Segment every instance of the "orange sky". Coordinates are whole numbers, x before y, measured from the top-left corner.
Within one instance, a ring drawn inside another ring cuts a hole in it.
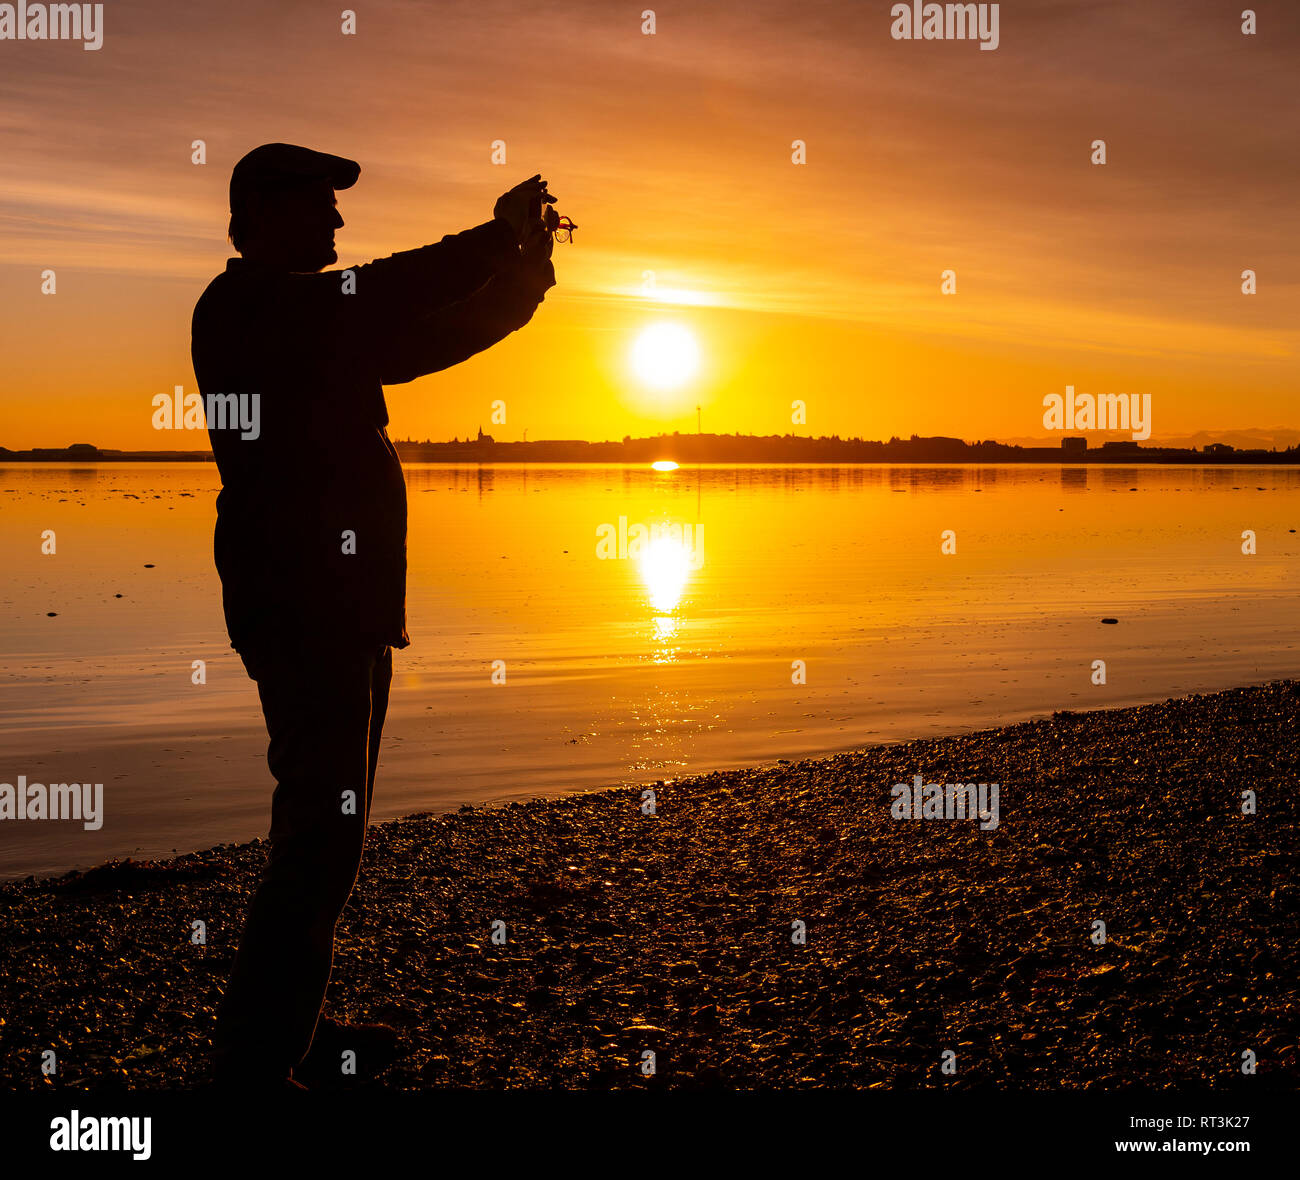
[[[284,139],[360,160],[360,183],[341,195],[340,266],[421,244],[486,219],[499,192],[540,170],[580,228],[575,245],[556,247],[557,286],[525,330],[457,369],[387,391],[394,437],[452,437],[483,426],[499,438],[609,437],[693,428],[699,403],[707,430],[859,435],[1042,436],[1042,396],[1064,390],[1151,393],[1155,438],[1202,429],[1294,426],[1298,336],[1296,86],[1300,15],[1293,4],[1257,3],[1259,34],[1243,37],[1236,2],[1003,3],[996,52],[969,42],[894,42],[888,2],[658,4],[656,35],[641,34],[642,3],[371,3],[358,10],[358,35],[341,35],[337,10],[313,3],[110,3],[99,52],[75,44],[0,41],[0,445],[16,448],[85,441],[125,449],[206,447],[206,438],[152,430],[152,396],[193,382],[188,327],[194,300],[232,252],[224,238],[230,165],[255,144]],[[639,330],[666,319],[690,325],[703,353],[698,378],[668,395],[645,388],[627,361]],[[689,303],[645,297],[643,271],[654,270],[659,290],[688,292]],[[1242,296],[1240,272],[1257,269],[1261,293]],[[807,426],[790,426],[792,398],[808,402]],[[58,295],[40,294],[40,271],[57,271]],[[1090,164],[1090,143],[1105,138],[1110,162]],[[940,272],[957,271],[957,295],[940,295]],[[207,165],[189,162],[193,139],[207,141]],[[807,141],[807,165],[790,163],[792,140]],[[491,426],[489,404],[506,401],[507,424]],[[508,165],[491,164],[492,140],[506,141]]]

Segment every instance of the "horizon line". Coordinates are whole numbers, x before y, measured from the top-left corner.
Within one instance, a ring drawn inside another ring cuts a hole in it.
[[[1121,431],[1083,431],[1046,438],[1019,435],[1019,441],[939,435],[892,435],[887,438],[866,438],[858,435],[773,433],[768,434],[677,431],[638,436],[626,435],[619,439],[548,438],[536,439],[497,439],[480,431],[478,437],[443,439],[391,438],[394,447],[508,447],[567,446],[616,447],[665,441],[710,440],[744,440],[760,442],[792,441],[885,446],[932,443],[973,448],[994,446],[1020,450],[1074,450],[1087,452],[1119,444],[1128,449],[1148,450],[1163,449],[1197,451],[1196,445],[1172,445],[1172,440],[1207,436],[1269,434],[1298,431],[1296,427],[1273,427],[1266,431],[1260,428],[1204,429],[1185,433],[1137,440]],[[211,456],[211,448],[110,448],[82,442],[55,446],[39,446],[11,449],[0,444],[0,456],[76,453],[84,455],[166,455]],[[1208,441],[1202,446],[1228,446],[1235,450],[1284,451],[1298,449],[1299,440],[1280,448],[1275,440],[1260,440],[1257,447],[1239,447]]]

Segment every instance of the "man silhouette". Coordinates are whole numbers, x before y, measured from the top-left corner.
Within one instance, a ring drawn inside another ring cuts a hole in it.
[[[405,487],[399,460],[385,429],[388,419],[382,387],[454,366],[526,324],[554,281],[550,239],[540,218],[547,183],[537,175],[501,196],[490,221],[435,243],[344,271],[321,271],[337,260],[333,233],[343,226],[334,194],[358,179],[358,163],[293,145],[267,143],[242,158],[232,172],[230,238],[238,254],[198,299],[192,321],[192,356],[221,480],[214,546],[229,637],[258,689],[269,737],[268,763],[274,778],[269,862],[250,909],[213,1038],[213,1074],[219,1084],[259,1088],[297,1088],[293,1070],[339,1074],[342,1048],[354,1050],[360,1070],[390,1061],[397,1035],[382,1026],[347,1026],[320,1016],[332,964],[334,928],[359,872],[392,670],[392,647],[405,648]],[[210,409],[212,395],[235,395],[257,430],[226,429]]]

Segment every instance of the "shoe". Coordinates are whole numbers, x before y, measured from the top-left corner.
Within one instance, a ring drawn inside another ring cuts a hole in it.
[[[401,1035],[397,1029],[381,1024],[348,1024],[323,1015],[318,1022],[308,1054],[294,1070],[295,1076],[304,1078],[312,1085],[340,1085],[371,1077],[381,1072],[402,1056]],[[346,1050],[355,1053],[356,1074],[342,1073],[342,1055]]]

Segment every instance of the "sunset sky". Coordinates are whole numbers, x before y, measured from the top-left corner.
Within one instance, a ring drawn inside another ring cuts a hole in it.
[[[99,52],[69,42],[0,42],[0,444],[14,449],[85,441],[115,448],[205,449],[207,438],[151,429],[153,395],[196,386],[189,358],[189,320],[196,297],[234,252],[225,239],[229,169],[247,150],[268,140],[300,143],[360,160],[359,185],[341,194],[340,266],[409,248],[488,219],[499,193],[539,171],[579,226],[574,245],[556,246],[557,286],[525,330],[459,368],[387,390],[393,437],[463,437],[481,425],[499,438],[606,438],[693,428],[699,403],[706,431],[862,435],[1042,436],[1042,396],[1065,389],[1152,394],[1154,438],[1206,429],[1300,426],[1296,405],[1300,316],[1298,173],[1300,5],[1260,0],[1257,36],[1241,35],[1242,2],[1041,0],[1001,4],[998,50],[967,41],[893,41],[889,2],[419,2],[358,3],[356,36],[340,34],[342,4],[189,0],[185,4],[107,0]],[[640,332],[665,321],[686,327],[700,349],[699,373],[676,390],[650,389],[630,362]],[[1240,293],[1243,269],[1258,270],[1259,295]],[[791,399],[808,402],[807,425],[791,426]],[[42,269],[57,271],[57,296],[40,294]],[[491,426],[489,403],[505,399],[508,423]],[[1090,163],[1092,140],[1106,140],[1108,164]],[[192,140],[207,141],[207,165],[191,164]],[[944,269],[957,272],[957,294],[939,293]],[[641,33],[644,8],[655,7],[657,34]],[[494,139],[506,141],[508,164],[490,162]],[[793,140],[807,142],[807,164],[791,163]],[[654,271],[657,293],[642,292],[644,271]]]

